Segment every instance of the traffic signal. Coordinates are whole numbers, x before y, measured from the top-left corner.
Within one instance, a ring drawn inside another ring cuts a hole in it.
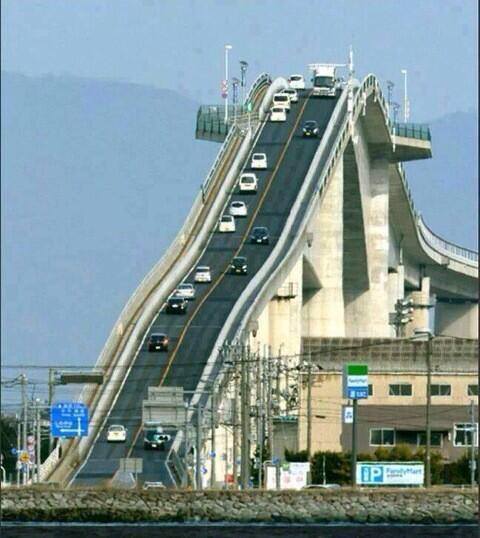
[[[412,297],[407,299],[400,299],[396,301],[395,308],[395,320],[396,324],[400,325],[404,325],[412,321],[414,308],[413,301]]]

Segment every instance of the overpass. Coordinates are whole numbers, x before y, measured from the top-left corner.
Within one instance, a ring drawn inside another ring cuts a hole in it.
[[[233,382],[221,350],[225,342],[248,342],[253,349],[268,349],[299,358],[303,337],[376,337],[395,336],[389,317],[398,298],[412,297],[416,307],[405,334],[433,324],[438,334],[477,338],[478,288],[478,253],[449,243],[429,229],[415,208],[401,162],[431,156],[429,129],[391,123],[378,80],[370,74],[361,82],[352,80],[332,98],[313,98],[309,89],[302,91],[284,123],[268,122],[272,95],[287,86],[286,79],[260,75],[252,86],[245,101],[254,104],[250,115],[242,113],[226,128],[198,117],[196,135],[224,142],[185,222],[169,249],[136,289],[117,321],[95,366],[106,373],[104,386],[83,389],[82,400],[90,406],[91,420],[89,436],[64,443],[62,459],[56,450],[44,465],[44,475],[53,480],[76,485],[105,483],[116,473],[120,457],[143,457],[143,480],[160,480],[168,484],[179,483],[186,471],[178,455],[183,449],[183,431],[171,431],[174,437],[166,452],[144,452],[141,431],[142,400],[146,398],[148,387],[179,386],[192,393],[188,420],[195,418],[195,404],[208,405],[212,391],[217,394],[216,405],[224,406]],[[191,302],[186,316],[169,316],[163,311],[166,299],[181,281],[192,281],[196,265],[209,265],[212,269],[212,284],[198,284],[196,301]],[[240,172],[248,168],[252,152],[267,153],[269,169],[257,171],[259,190],[255,196],[237,192],[235,185]],[[231,200],[242,200],[248,205],[248,217],[237,221],[235,234],[217,234],[215,226]],[[165,332],[171,337],[169,353],[149,353],[145,343],[151,332]],[[106,428],[120,422],[128,428],[127,443],[114,445],[106,443]],[[269,245],[251,245],[247,239],[253,226],[268,226],[272,238]],[[247,256],[249,273],[244,276],[227,274],[230,260],[237,255]],[[321,133],[320,139],[303,139],[300,128],[305,120],[317,120]]]

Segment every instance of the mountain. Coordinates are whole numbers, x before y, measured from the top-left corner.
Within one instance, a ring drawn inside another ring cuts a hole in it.
[[[455,112],[429,122],[432,139],[432,159],[414,162],[406,164],[407,179],[411,187],[416,207],[421,213],[430,228],[442,237],[459,245],[477,250],[478,246],[478,112]]]
[[[161,256],[182,224],[219,148],[218,144],[194,140],[197,103],[173,91],[127,83],[60,76],[29,77],[2,71],[1,119],[2,139],[2,353],[3,363],[90,365],[94,363],[120,311],[139,282]]]

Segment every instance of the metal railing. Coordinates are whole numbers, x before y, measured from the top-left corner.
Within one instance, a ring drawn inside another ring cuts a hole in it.
[[[431,141],[431,135],[429,126],[426,124],[409,123],[405,123],[395,122],[392,126],[392,134],[396,136],[402,137],[413,138],[421,140]]]

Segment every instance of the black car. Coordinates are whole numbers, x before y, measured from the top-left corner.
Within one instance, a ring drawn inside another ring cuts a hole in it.
[[[165,450],[165,443],[171,439],[170,435],[163,433],[163,429],[160,427],[146,427],[144,430],[144,449],[152,449]]]
[[[258,244],[269,244],[269,232],[267,228],[265,227],[254,227],[251,234],[250,239],[251,239],[251,243]]]
[[[148,340],[148,351],[152,352],[153,351],[168,351],[168,336],[162,333],[155,333],[151,334]]]
[[[247,274],[247,259],[244,257],[234,257],[230,266],[230,272],[233,274]]]
[[[178,296],[174,296],[167,299],[166,313],[175,314],[185,314],[187,310],[187,301],[182,297]]]
[[[314,137],[318,136],[319,130],[317,122],[312,120],[311,120],[304,122],[303,129],[303,136],[308,137]]]

